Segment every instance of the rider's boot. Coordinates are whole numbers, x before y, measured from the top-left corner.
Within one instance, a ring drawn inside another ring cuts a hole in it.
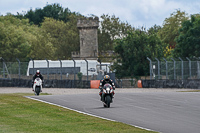
[[[100,99],[102,102],[102,93],[101,89],[99,93]]]

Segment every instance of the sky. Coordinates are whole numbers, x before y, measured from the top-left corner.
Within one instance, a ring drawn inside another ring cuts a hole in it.
[[[108,14],[110,16],[114,15],[119,18],[121,22],[126,22],[134,27],[138,28],[142,27],[150,28],[156,24],[162,26],[163,22],[164,22],[165,18],[169,18],[171,13],[176,12],[176,10],[185,11],[188,15],[195,14],[200,14],[200,0],[0,0],[0,15],[6,15],[8,12],[16,15],[17,12],[22,13],[31,9],[35,10],[37,8],[42,8],[49,4],[59,3],[63,8],[68,8],[72,12],[77,12],[83,15],[88,17],[93,14],[99,17],[104,14]]]

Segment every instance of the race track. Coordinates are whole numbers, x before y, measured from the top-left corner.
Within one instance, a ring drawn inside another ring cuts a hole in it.
[[[61,95],[54,95],[36,96],[28,97],[31,98],[36,99],[55,104],[69,108],[74,110],[83,112],[97,116],[114,120],[136,126],[164,133],[200,133],[200,92],[136,92],[134,93],[116,93],[114,100],[114,103],[112,103],[110,108],[104,108],[102,103],[100,102],[100,98],[98,94],[90,93],[92,94],[83,94]]]

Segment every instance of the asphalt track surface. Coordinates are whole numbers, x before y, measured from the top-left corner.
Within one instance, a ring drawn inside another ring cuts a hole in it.
[[[91,93],[91,94],[54,95],[44,95],[28,97],[33,99],[58,105],[77,111],[83,112],[88,114],[105,118],[112,120],[117,121],[151,130],[164,133],[200,133],[200,92],[136,92],[134,93],[121,93],[115,94],[114,102],[112,103],[110,108],[104,108],[102,102],[100,102],[100,98],[98,94]]]

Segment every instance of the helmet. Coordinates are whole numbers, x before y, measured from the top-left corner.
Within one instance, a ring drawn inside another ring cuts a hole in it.
[[[109,75],[105,75],[104,78],[105,81],[109,81],[110,77]]]
[[[37,75],[40,74],[40,70],[37,70],[36,73]]]

